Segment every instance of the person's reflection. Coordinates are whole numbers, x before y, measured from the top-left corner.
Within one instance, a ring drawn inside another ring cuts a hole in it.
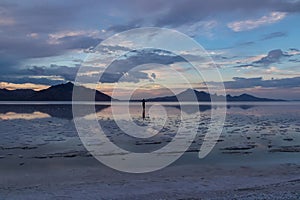
[[[142,118],[145,119],[145,106],[146,102],[144,98],[142,101],[142,109],[143,107],[142,114]]]

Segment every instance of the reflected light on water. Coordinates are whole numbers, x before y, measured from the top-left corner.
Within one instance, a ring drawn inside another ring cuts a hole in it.
[[[45,113],[39,112],[27,113],[23,113],[7,112],[9,113],[1,114],[0,115],[0,119],[3,120],[15,120],[19,119],[28,120],[39,119],[46,118],[50,118],[51,116]]]

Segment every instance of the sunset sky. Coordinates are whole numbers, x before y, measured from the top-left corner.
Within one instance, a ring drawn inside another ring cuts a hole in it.
[[[74,0],[65,1],[57,0],[46,1],[34,0],[15,1],[11,0],[1,0],[0,5],[0,87],[9,89],[28,88],[38,90],[57,84],[73,81],[79,68],[86,59],[86,57],[100,42],[117,33],[134,28],[147,27],[155,27],[175,29],[191,37],[204,47],[219,69],[224,81],[227,93],[236,94],[247,93],[263,97],[290,99],[300,99],[300,1],[296,0],[214,0],[206,1],[174,0],[170,1],[162,0],[136,0],[104,1],[88,0],[84,1]],[[151,93],[156,96],[168,94],[165,89],[153,84],[154,80],[163,80],[169,70],[147,66],[141,70],[130,74],[130,78],[121,82],[126,87],[140,82],[149,83],[151,90],[145,89],[144,93]],[[159,55],[161,64],[170,65],[184,72],[185,67],[179,68],[181,61],[175,56],[156,51],[147,54],[147,59],[155,61]],[[109,93],[117,80],[108,76],[99,86],[100,90]],[[116,51],[129,49],[130,45],[121,42],[118,46],[110,46],[108,50],[112,55]],[[174,87],[183,87],[176,80],[176,76],[165,81]],[[129,55],[126,62],[120,63],[119,68],[123,67],[125,63],[132,63],[136,55]],[[202,84],[200,80],[192,83],[201,90]],[[214,85],[215,81],[212,76],[208,84]],[[118,69],[118,73],[125,70]]]

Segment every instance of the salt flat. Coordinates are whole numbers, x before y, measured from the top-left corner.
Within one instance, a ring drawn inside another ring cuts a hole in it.
[[[197,135],[188,151],[179,159],[168,167],[158,171],[144,174],[132,174],[116,171],[105,166],[95,159],[85,148],[76,132],[70,105],[36,105],[0,106],[0,125],[1,129],[0,154],[0,199],[137,199],[233,199],[296,199],[300,198],[298,190],[300,186],[300,165],[299,152],[300,130],[300,107],[293,105],[235,105],[228,107],[227,116],[223,131],[216,145],[211,153],[203,159],[198,159],[198,152],[205,134],[207,122],[211,108],[205,107],[200,108],[201,116],[201,125],[197,131]],[[97,109],[97,115],[101,124],[106,128],[106,132],[110,140],[122,147],[137,152],[151,151],[160,148],[168,143],[176,133],[178,115],[178,107],[168,106],[169,118],[163,130],[155,137],[144,139],[129,138],[116,128],[108,105]],[[137,124],[144,123],[140,115],[140,107],[133,107],[133,118]],[[105,156],[115,156],[111,154]]]

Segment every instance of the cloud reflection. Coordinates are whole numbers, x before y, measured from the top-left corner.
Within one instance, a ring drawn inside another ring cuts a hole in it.
[[[19,119],[28,120],[39,119],[46,118],[50,118],[51,116],[45,113],[39,112],[27,113],[23,113],[7,112],[9,113],[1,114],[0,115],[0,119],[3,120],[15,120]]]

